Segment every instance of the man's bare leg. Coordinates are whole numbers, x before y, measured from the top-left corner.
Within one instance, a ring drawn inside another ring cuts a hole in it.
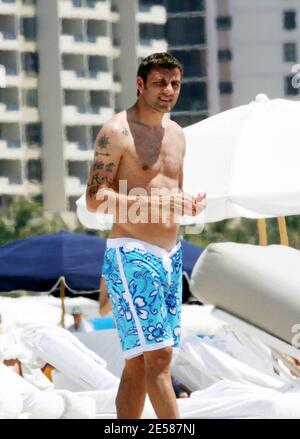
[[[117,416],[118,419],[139,419],[142,414],[144,406],[146,394],[145,373],[144,360],[143,355],[126,361],[122,375],[116,400]]]
[[[172,357],[172,348],[170,347],[164,348],[144,353],[146,378],[146,386],[148,394],[156,414],[159,419],[179,419],[180,417],[175,394],[172,384],[169,368]]]

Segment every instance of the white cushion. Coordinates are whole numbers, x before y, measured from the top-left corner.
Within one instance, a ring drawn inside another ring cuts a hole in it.
[[[219,308],[291,344],[294,335],[292,331],[294,325],[300,322],[300,251],[282,245],[261,246],[238,244],[229,242],[225,243],[210,244],[197,262],[192,273],[190,287],[193,294],[202,301],[214,305]]]

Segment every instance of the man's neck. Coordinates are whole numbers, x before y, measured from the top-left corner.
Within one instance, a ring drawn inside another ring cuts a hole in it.
[[[135,120],[140,123],[149,127],[158,128],[160,128],[164,126],[164,125],[165,114],[158,111],[148,106],[145,106],[142,102],[138,100],[135,104],[129,111],[132,115]]]

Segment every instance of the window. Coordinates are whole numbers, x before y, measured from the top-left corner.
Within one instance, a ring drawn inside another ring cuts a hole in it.
[[[299,88],[294,87],[292,81],[294,75],[289,75],[285,77],[284,82],[285,95],[288,96],[297,96],[299,93]]]
[[[175,112],[190,111],[199,112],[207,110],[207,87],[206,83],[202,82],[189,82],[182,84],[180,96],[177,104],[174,110]]]
[[[164,39],[165,37],[165,25],[154,24],[148,23],[141,23],[139,27],[140,31],[140,38],[149,40],[154,39]]]
[[[23,100],[23,104],[28,107],[38,107],[38,93],[37,89],[25,89],[24,91]]]
[[[86,0],[86,6],[89,8],[95,8],[95,0]]]
[[[43,195],[39,194],[37,196],[36,194],[33,198],[32,196],[33,201],[37,203],[42,205],[43,203]]]
[[[105,72],[109,71],[109,60],[107,57],[103,56],[91,55],[88,59],[88,66],[90,71],[96,71],[96,72],[100,71]]]
[[[165,3],[168,12],[172,13],[185,12],[193,12],[204,11],[205,7],[204,4],[204,0],[166,0]]]
[[[194,115],[179,115],[175,113],[176,114],[172,114],[171,119],[178,123],[182,128],[189,126],[206,119],[208,117],[207,116],[202,114]]]
[[[81,7],[82,5],[82,4],[81,0],[73,0],[73,7]]]
[[[216,18],[217,29],[222,30],[226,30],[231,28],[232,26],[232,17],[230,16],[220,16]]]
[[[184,78],[199,77],[197,78],[203,77],[207,75],[206,64],[206,53],[202,50],[193,49],[195,50],[188,49],[190,50],[174,50],[171,52],[182,64],[184,68]]]
[[[36,17],[23,17],[22,20],[22,32],[26,40],[36,40],[37,32],[37,22]]]
[[[35,74],[39,72],[39,61],[38,54],[34,52],[26,52],[22,53],[22,61],[23,69],[29,74]]]
[[[31,123],[26,125],[25,130],[26,142],[30,145],[41,145],[42,143],[42,128],[41,123]]]
[[[27,165],[27,179],[31,181],[35,181],[39,182],[42,181],[42,167],[41,160],[28,160]]]
[[[220,94],[232,94],[233,90],[233,86],[232,82],[229,81],[219,82],[219,88]]]
[[[156,5],[162,5],[164,4],[164,0],[141,0],[138,2],[142,5],[147,5],[151,6]]]
[[[217,23],[217,29],[222,30],[224,30],[231,29],[232,25],[232,17],[229,15],[225,15],[223,16],[217,17],[216,21]]]
[[[190,17],[187,21],[187,19],[178,17],[168,19],[166,26],[167,39],[170,45],[179,45],[184,46],[198,44],[205,44],[205,23],[203,17]]]
[[[297,47],[296,43],[285,43],[284,46],[284,61],[287,62],[297,62]]]
[[[232,51],[229,49],[218,50],[218,60],[222,62],[223,61],[228,61],[232,60]]]
[[[283,14],[284,28],[287,30],[291,30],[295,29],[297,25],[296,22],[296,11],[292,10],[288,10],[290,11],[284,11]]]

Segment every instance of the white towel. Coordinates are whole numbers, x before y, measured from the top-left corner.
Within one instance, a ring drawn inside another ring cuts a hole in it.
[[[9,393],[2,390],[0,390],[0,419],[16,419],[22,413],[23,409],[23,401],[21,395],[17,391],[11,390]]]
[[[65,405],[65,410],[62,417],[64,419],[94,419],[96,415],[96,403],[95,399],[90,397],[76,394],[66,390],[57,390],[57,393],[64,399]]]
[[[246,418],[250,417],[259,418],[300,418],[300,395],[292,393],[282,393],[276,390],[252,384],[241,383],[228,380],[222,380],[205,389],[192,393],[191,398],[178,400],[179,408],[182,418]]]
[[[72,334],[63,328],[40,325],[38,326],[32,326],[25,329],[22,334],[22,340],[28,348],[31,348],[35,354],[54,367],[65,375],[78,382],[83,389],[90,390],[102,390],[117,387],[119,383],[119,379],[105,369],[106,363],[103,359],[94,352],[87,348]]]

